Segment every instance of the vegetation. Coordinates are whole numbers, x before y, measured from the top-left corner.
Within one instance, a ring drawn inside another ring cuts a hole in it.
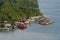
[[[38,5],[37,0],[0,0],[0,21],[9,20],[7,21],[19,20],[19,18],[24,17],[32,16],[41,15],[42,17],[42,13],[39,12],[39,8]]]

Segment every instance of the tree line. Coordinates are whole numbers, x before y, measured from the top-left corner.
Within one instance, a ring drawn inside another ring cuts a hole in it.
[[[19,18],[20,18],[23,17],[21,18],[32,16],[42,15],[40,16],[44,15],[40,12],[37,0],[0,0],[0,21],[8,20],[9,21],[19,20]]]

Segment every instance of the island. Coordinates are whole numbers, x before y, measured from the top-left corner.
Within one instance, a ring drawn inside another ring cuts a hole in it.
[[[36,22],[39,21],[39,24],[44,25],[51,24],[52,22],[52,21],[44,16],[42,12],[41,14],[38,4],[38,1],[36,0],[0,0],[0,31],[6,31],[4,30],[9,31],[11,31],[16,29],[17,28],[22,29],[22,30],[27,28],[28,24],[31,24]]]

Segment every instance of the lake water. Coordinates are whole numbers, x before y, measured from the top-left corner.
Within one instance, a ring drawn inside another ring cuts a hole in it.
[[[48,17],[52,19],[53,21],[54,19],[54,23],[49,25],[43,26],[45,25],[41,25],[36,23],[29,25],[27,29],[23,30],[16,29],[15,31],[11,32],[0,32],[0,40],[60,40],[60,0],[38,0],[39,5],[40,9],[40,11]]]

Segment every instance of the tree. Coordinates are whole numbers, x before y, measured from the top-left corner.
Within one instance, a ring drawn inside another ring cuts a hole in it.
[[[0,18],[1,22],[3,20],[13,21],[11,20],[19,20],[20,17],[25,17],[32,16],[41,15],[42,17],[42,13],[40,13],[40,12],[37,0],[0,0]]]

